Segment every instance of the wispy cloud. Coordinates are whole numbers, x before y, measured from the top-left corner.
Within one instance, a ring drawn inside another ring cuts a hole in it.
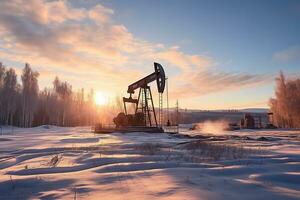
[[[230,90],[234,88],[249,87],[259,84],[265,84],[269,79],[266,75],[223,72],[218,69],[215,61],[212,57],[196,54],[191,55],[184,52],[177,46],[168,47],[161,43],[157,44],[135,37],[124,25],[115,23],[112,18],[115,11],[100,4],[90,8],[74,8],[68,1],[18,0],[2,0],[0,4],[0,57],[20,62],[29,62],[40,70],[42,77],[58,74],[72,82],[80,80],[82,87],[90,87],[107,88],[118,91],[126,89],[120,87],[126,85],[131,81],[140,78],[145,72],[144,66],[150,66],[155,61],[164,63],[167,68],[177,70],[179,75],[169,76],[177,96],[188,89],[187,95],[197,96],[214,92]]]
[[[263,74],[255,74],[237,73],[231,72],[233,73],[212,71],[202,71],[198,72],[194,72],[179,78],[187,80],[176,89],[172,91],[172,96],[179,97],[184,96],[188,96],[186,95],[197,97],[195,96],[205,95],[210,93],[223,92],[242,89],[246,87],[257,87],[269,83],[273,81],[273,77],[269,75]]]
[[[298,46],[293,46],[295,47],[291,47],[276,53],[274,53],[273,58],[273,60],[281,62],[296,61],[300,61],[300,47]]]

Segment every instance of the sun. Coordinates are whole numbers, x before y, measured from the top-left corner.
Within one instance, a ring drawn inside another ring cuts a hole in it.
[[[95,94],[94,98],[96,105],[103,105],[107,104],[107,97],[101,92],[97,91]]]

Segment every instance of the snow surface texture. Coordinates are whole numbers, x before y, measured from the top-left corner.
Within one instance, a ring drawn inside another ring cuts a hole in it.
[[[50,126],[24,129],[18,128],[4,128],[0,137],[0,199],[131,199],[176,199],[180,200],[207,199],[273,199],[300,199],[300,131],[278,130],[247,130],[231,132],[226,132],[216,135],[206,135],[197,139],[164,134],[130,133],[98,134],[94,135],[88,127],[66,128]],[[198,135],[198,132],[185,130],[184,134]]]

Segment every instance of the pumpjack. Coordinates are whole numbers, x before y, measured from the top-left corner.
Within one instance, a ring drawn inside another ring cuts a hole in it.
[[[166,79],[164,70],[162,66],[158,63],[154,62],[154,72],[143,78],[129,85],[127,91],[130,97],[123,97],[124,111],[118,114],[113,120],[115,124],[117,129],[135,130],[139,130],[153,132],[161,132],[163,131],[161,127],[162,121],[162,106],[163,102],[162,98],[166,83]],[[159,96],[159,104],[158,117],[156,114],[155,108],[154,106],[152,93],[149,84],[156,81],[157,88]],[[133,104],[135,109],[134,114],[128,114],[127,103]],[[138,88],[139,90],[137,98],[133,98],[133,95]]]

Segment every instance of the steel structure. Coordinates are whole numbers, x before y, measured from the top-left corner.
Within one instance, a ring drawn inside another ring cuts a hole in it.
[[[154,72],[143,78],[133,83],[128,86],[127,92],[130,96],[127,98],[123,96],[123,101],[125,114],[128,115],[127,110],[126,104],[131,103],[135,104],[135,115],[138,113],[143,113],[144,117],[144,124],[142,125],[149,126],[157,126],[162,124],[162,93],[164,92],[166,80],[165,73],[163,68],[160,64],[155,62],[154,65]],[[159,122],[157,119],[153,101],[152,93],[149,84],[154,81],[156,81],[159,95]],[[134,99],[132,96],[138,88],[139,89],[138,98]]]

